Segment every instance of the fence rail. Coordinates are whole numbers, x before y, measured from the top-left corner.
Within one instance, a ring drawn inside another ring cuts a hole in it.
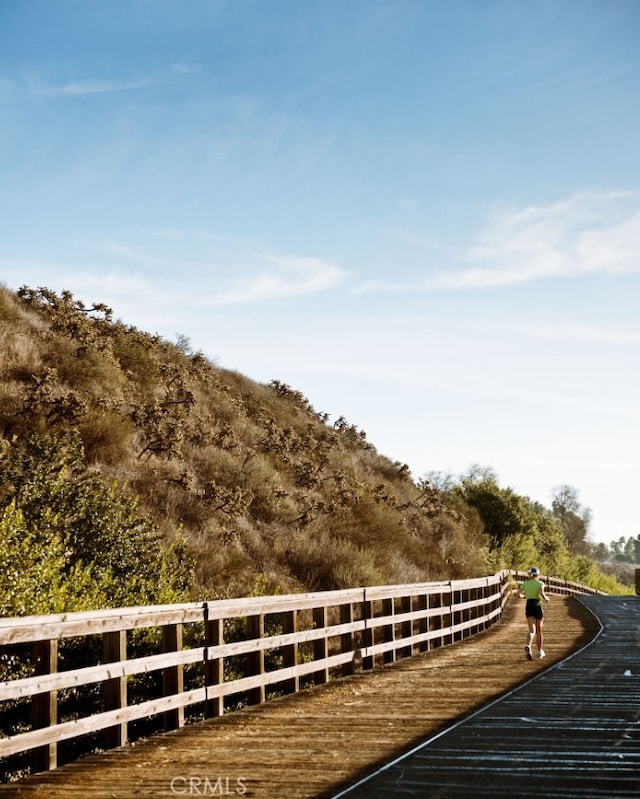
[[[120,746],[129,740],[130,723],[161,715],[164,730],[184,725],[186,707],[197,712],[200,718],[222,715],[230,698],[253,704],[266,701],[269,692],[280,694],[298,691],[302,685],[324,683],[337,674],[348,674],[453,643],[484,630],[500,618],[507,600],[527,574],[505,571],[484,578],[265,597],[255,597],[165,606],[140,607],[31,617],[0,619],[0,656],[5,660],[25,658],[29,676],[0,681],[0,715],[8,704],[30,703],[27,731],[0,732],[0,759],[30,750],[32,769],[39,771],[57,767],[59,743],[102,731],[101,747]],[[59,696],[90,688],[94,691],[94,707],[88,714],[75,710],[72,718],[61,718]],[[95,662],[72,667],[61,654],[68,638],[95,654]],[[553,578],[545,578],[549,592],[557,594],[597,593],[587,587]],[[133,678],[150,683],[132,703],[129,688]]]

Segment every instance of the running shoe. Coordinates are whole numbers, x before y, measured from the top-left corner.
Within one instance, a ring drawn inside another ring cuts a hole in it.
[[[532,660],[533,660],[532,650],[530,645],[526,645],[525,648],[525,652],[527,659]]]

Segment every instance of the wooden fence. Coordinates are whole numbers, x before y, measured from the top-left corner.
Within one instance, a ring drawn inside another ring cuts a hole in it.
[[[0,734],[0,759],[29,751],[32,770],[39,771],[57,767],[59,744],[100,732],[99,746],[107,748],[121,745],[129,741],[131,725],[143,719],[161,720],[164,730],[183,726],[186,710],[193,719],[220,716],[232,704],[257,704],[272,696],[294,692],[307,685],[327,682],[332,676],[352,673],[462,640],[488,627],[499,619],[509,597],[526,574],[504,571],[492,576],[476,579],[225,600],[164,606],[137,607],[55,615],[0,619],[0,656],[5,664],[13,658],[29,675],[0,682],[0,709],[28,704],[27,723]],[[545,580],[551,593],[596,593],[586,587],[550,578]],[[58,698],[89,690],[94,701],[76,704],[70,718]],[[76,651],[94,652],[94,662],[79,667],[65,652],[71,640]],[[136,692],[130,689],[137,679]]]

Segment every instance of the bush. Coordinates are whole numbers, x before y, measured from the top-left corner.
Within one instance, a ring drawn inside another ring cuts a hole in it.
[[[346,538],[333,538],[322,531],[310,536],[298,536],[293,539],[287,551],[287,557],[290,568],[311,590],[334,590],[357,586],[376,585],[385,583],[383,575],[376,565],[375,558],[371,550],[358,545]]]
[[[50,608],[45,612],[176,601],[188,594],[192,578],[189,556],[184,541],[178,540],[169,549],[160,542],[153,520],[139,512],[137,502],[116,484],[106,486],[97,472],[86,469],[81,441],[77,434],[61,434],[54,437],[34,437],[24,444],[5,441],[0,462],[0,489],[4,500],[3,523],[5,568],[0,577],[4,582],[4,614],[19,615],[36,608]]]
[[[48,524],[39,532],[29,528],[25,522],[24,515],[13,500],[4,510],[0,518],[0,539],[3,543],[0,553],[0,616],[14,616],[46,614],[100,607],[103,600],[104,586],[98,582],[90,567],[73,560],[57,532]]]

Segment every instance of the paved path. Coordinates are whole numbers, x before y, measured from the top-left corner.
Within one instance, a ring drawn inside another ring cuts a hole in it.
[[[391,797],[418,797],[422,799],[532,796],[552,799],[596,797],[603,799],[640,798],[640,599],[635,597],[589,597],[580,599],[599,619],[603,629],[591,644],[442,734],[438,734],[350,790],[337,794],[345,799],[387,799]]]
[[[527,661],[522,650],[526,635],[523,602],[514,599],[508,604],[503,620],[489,630],[467,641],[400,661],[370,673],[361,673],[315,688],[150,739],[128,747],[87,757],[48,773],[36,775],[17,784],[0,787],[0,798],[93,799],[134,799],[141,797],[210,796],[244,795],[253,799],[324,799],[398,757],[470,713],[558,662],[593,638],[598,629],[590,612],[574,598],[554,597],[545,610],[547,621],[546,660]]]

